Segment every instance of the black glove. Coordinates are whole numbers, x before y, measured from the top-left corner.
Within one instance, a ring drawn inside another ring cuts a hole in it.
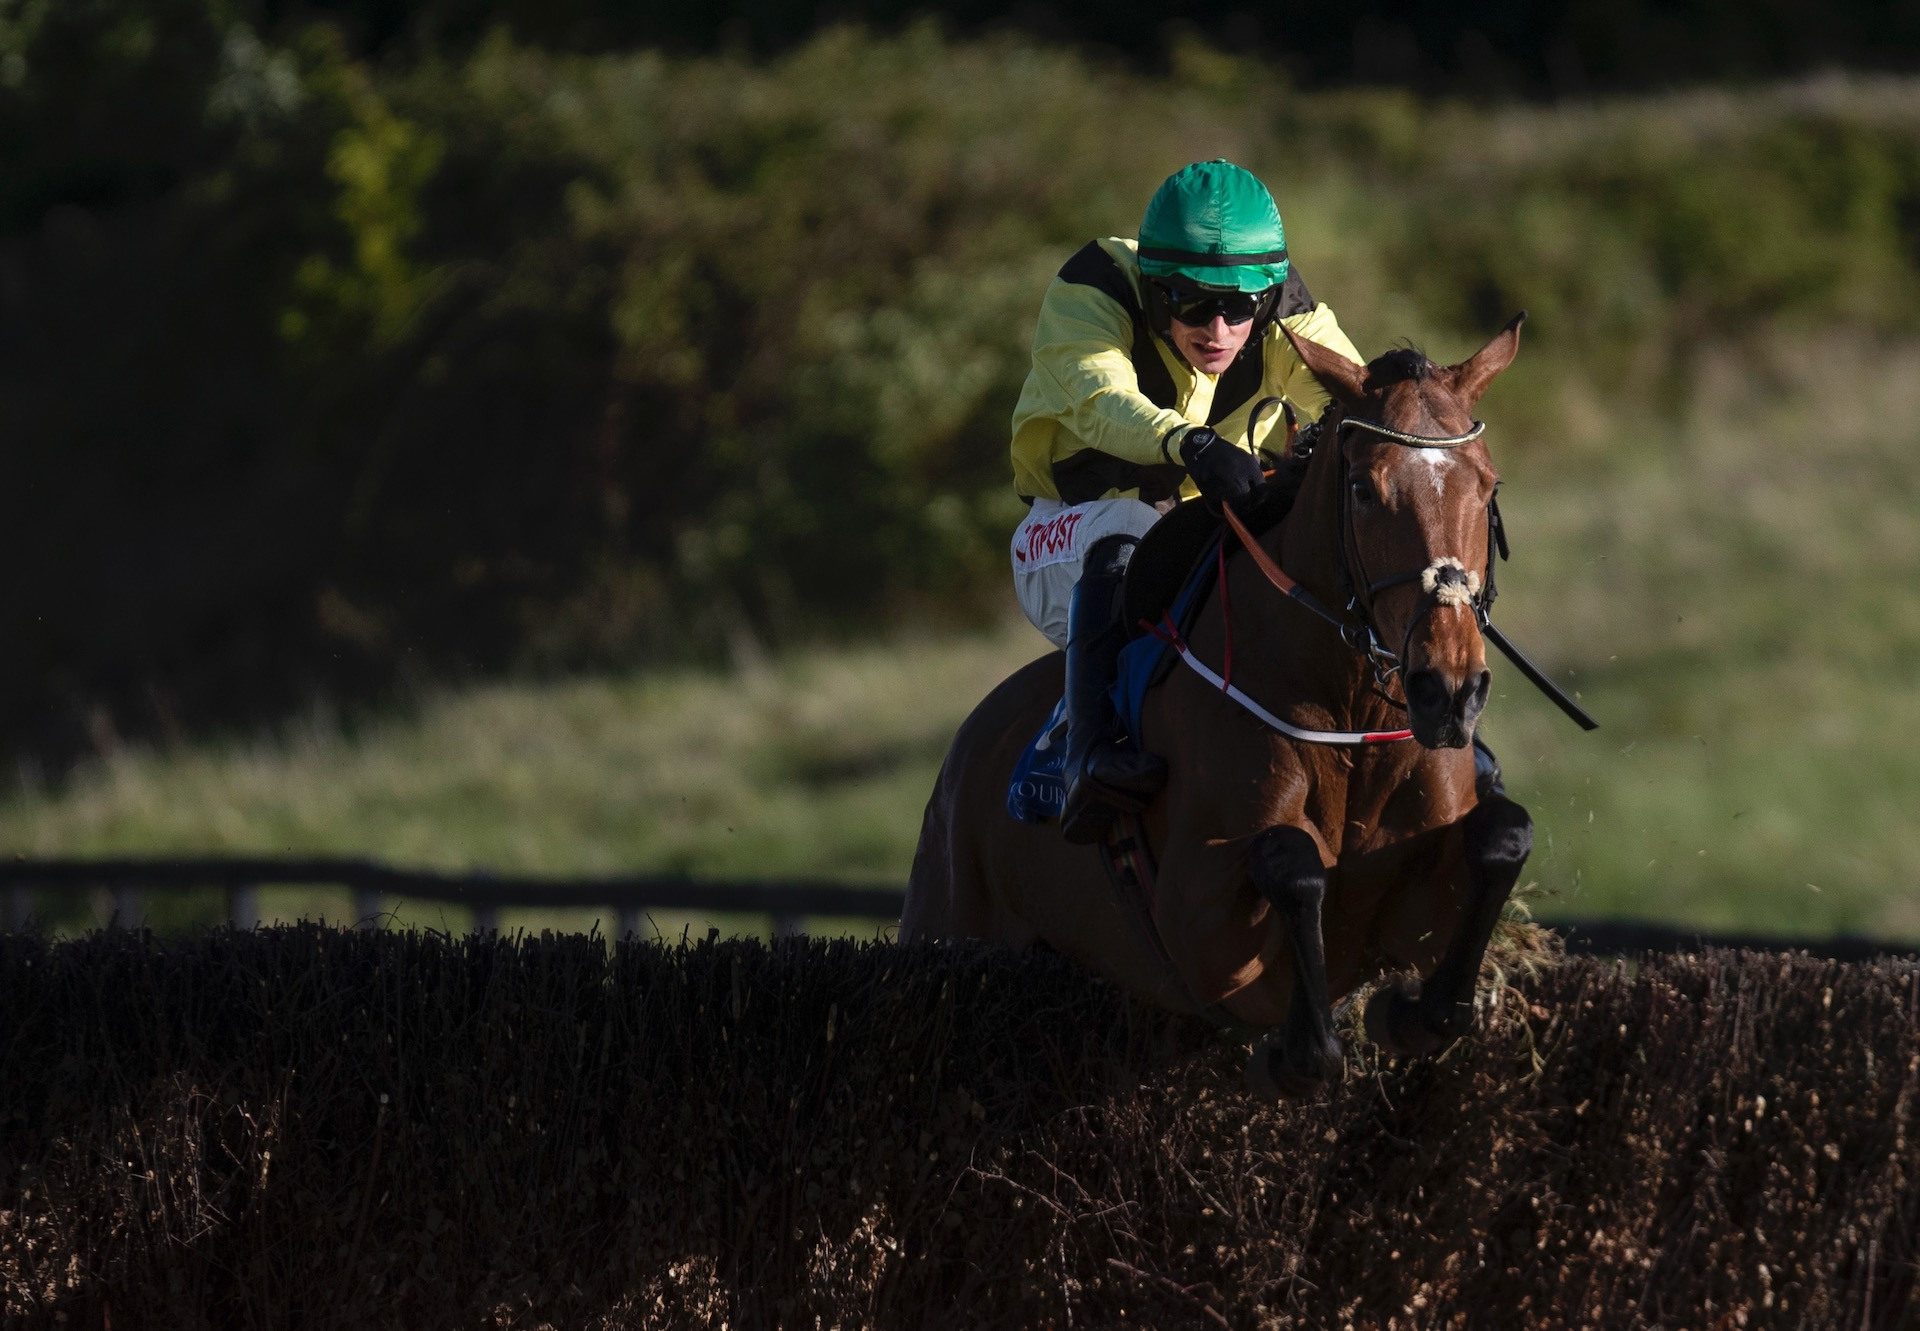
[[[1252,455],[1228,442],[1210,428],[1199,427],[1188,431],[1179,445],[1180,457],[1203,498],[1216,507],[1242,498],[1264,481],[1262,468]]]

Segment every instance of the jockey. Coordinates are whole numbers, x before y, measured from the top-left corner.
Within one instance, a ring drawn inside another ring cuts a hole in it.
[[[1074,842],[1098,841],[1118,813],[1142,809],[1165,781],[1164,761],[1125,745],[1109,694],[1126,633],[1120,595],[1127,564],[1140,537],[1179,497],[1197,495],[1215,506],[1240,498],[1263,481],[1256,453],[1283,417],[1274,399],[1292,403],[1299,419],[1317,418],[1329,398],[1280,332],[1280,326],[1364,364],[1328,306],[1315,302],[1288,253],[1282,220],[1268,188],[1244,168],[1218,159],[1189,165],[1166,180],[1149,201],[1138,240],[1093,240],[1067,261],[1045,294],[1034,338],[1031,367],[1013,416],[1011,452],[1016,489],[1031,510],[1013,537],[1012,560],[1017,595],[1031,622],[1066,654],[1067,743],[1062,831]]]

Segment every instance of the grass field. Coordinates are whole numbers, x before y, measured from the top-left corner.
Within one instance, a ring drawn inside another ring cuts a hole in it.
[[[1920,458],[1914,437],[1920,345],[1849,342],[1827,334],[1704,359],[1683,418],[1652,423],[1598,397],[1562,438],[1500,439],[1498,388],[1487,404],[1516,556],[1501,578],[1500,623],[1582,697],[1604,728],[1583,736],[1500,661],[1485,730],[1540,828],[1532,865],[1549,917],[1639,916],[1721,928],[1920,937],[1920,760],[1906,737],[1920,727],[1912,664],[1920,647]],[[543,684],[499,684],[431,694],[383,720],[345,725],[323,714],[249,742],[116,752],[55,790],[23,775],[0,803],[0,843],[21,854],[82,855],[226,851],[363,853],[398,863],[553,873],[670,870],[719,875],[821,875],[887,885],[903,883],[930,782],[955,725],[991,684],[1045,646],[1023,622],[996,630],[806,650],[728,674],[653,672]],[[278,915],[345,912],[344,898],[280,891],[265,902]],[[536,911],[507,917],[513,925],[585,928],[590,915]],[[400,905],[402,921],[458,928],[460,914]],[[666,933],[706,920],[656,920]]]
[[[40,855],[235,852],[371,854],[401,864],[566,874],[654,870],[755,877],[812,874],[892,886],[903,884],[924,799],[964,707],[1046,644],[1023,623],[996,633],[794,654],[753,670],[721,676],[670,672],[539,685],[493,685],[426,697],[408,713],[351,732],[326,715],[249,744],[121,753],[56,793],[23,790],[0,807],[0,842]],[[283,914],[347,910],[346,895],[276,892],[264,904]],[[508,914],[509,922],[535,927],[585,928],[591,918],[576,911]],[[464,924],[461,912],[400,908],[402,920],[431,926]],[[666,933],[708,920],[659,920]],[[761,922],[716,920],[724,929]]]

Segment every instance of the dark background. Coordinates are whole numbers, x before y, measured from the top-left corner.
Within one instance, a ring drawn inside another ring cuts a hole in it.
[[[952,3],[936,6],[884,2],[815,4],[749,1],[721,6],[630,5],[594,0],[471,0],[420,5],[392,0],[331,4],[268,3],[237,7],[268,28],[324,17],[339,23],[365,51],[460,46],[505,23],[521,41],[585,52],[644,45],[690,54],[728,48],[764,55],[783,51],[832,23],[857,23],[883,30],[934,14],[957,36],[1010,29],[1123,57],[1148,70],[1163,69],[1170,34],[1185,29],[1237,50],[1258,49],[1293,82],[1313,88],[1368,82],[1465,96],[1562,96],[1790,75],[1831,66],[1901,71],[1916,68],[1920,3],[1821,6],[1817,13],[1805,3],[1727,4],[1698,0],[1658,3],[1472,3],[1441,5],[1368,2],[1334,6],[1300,3],[1196,7],[1130,3]]]

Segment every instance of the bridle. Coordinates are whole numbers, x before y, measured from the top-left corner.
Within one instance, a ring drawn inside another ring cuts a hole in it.
[[[1354,503],[1348,465],[1343,448],[1339,453],[1341,576],[1347,615],[1335,615],[1279,567],[1229,505],[1221,506],[1224,519],[1267,582],[1332,626],[1347,644],[1369,664],[1375,688],[1395,706],[1406,706],[1386,693],[1394,675],[1400,673],[1415,628],[1440,604],[1462,604],[1472,609],[1479,629],[1528,679],[1583,729],[1592,730],[1599,724],[1515,646],[1490,619],[1496,595],[1496,564],[1511,557],[1508,537],[1498,505],[1498,484],[1487,502],[1488,544],[1481,585],[1475,589],[1460,559],[1437,560],[1426,569],[1369,581],[1358,555],[1350,507]],[[1378,593],[1418,579],[1425,595],[1397,654],[1385,647],[1374,625],[1373,602]],[[1399,431],[1378,422],[1341,416],[1332,423],[1336,445],[1344,430],[1361,429],[1405,447],[1451,449],[1464,446],[1484,434],[1484,422],[1475,421],[1468,433],[1452,436],[1424,436]],[[1291,449],[1297,458],[1309,458],[1327,422],[1324,417],[1318,425],[1302,431]],[[1459,570],[1461,577],[1445,580],[1455,591],[1440,595],[1443,565]]]
[[[1388,693],[1394,677],[1400,673],[1415,629],[1442,603],[1470,606],[1482,631],[1490,628],[1490,612],[1496,593],[1494,573],[1495,557],[1507,558],[1508,549],[1495,495],[1488,502],[1489,541],[1484,574],[1469,573],[1459,559],[1443,557],[1421,570],[1398,573],[1375,580],[1369,579],[1354,530],[1350,466],[1340,448],[1338,484],[1342,495],[1339,507],[1340,587],[1345,603],[1345,615],[1336,615],[1279,568],[1229,505],[1222,508],[1224,518],[1268,582],[1330,624],[1353,651],[1368,663],[1375,691],[1394,706],[1406,706]],[[1375,627],[1373,608],[1378,593],[1410,583],[1423,584],[1422,605],[1410,621],[1398,654],[1386,646]],[[1345,430],[1362,429],[1405,447],[1456,449],[1484,434],[1484,422],[1476,421],[1468,432],[1451,436],[1424,436],[1399,431],[1378,422],[1340,416],[1331,423],[1337,446]],[[1318,436],[1329,427],[1325,419],[1300,433],[1291,450],[1298,460],[1312,456]]]
[[[1339,448],[1341,581],[1347,619],[1338,626],[1344,640],[1369,663],[1375,688],[1384,696],[1408,656],[1414,631],[1441,605],[1457,605],[1472,609],[1478,627],[1486,627],[1496,593],[1494,571],[1497,555],[1505,558],[1506,550],[1497,504],[1497,486],[1488,503],[1488,543],[1483,574],[1471,571],[1459,557],[1440,557],[1423,569],[1396,573],[1377,579],[1369,579],[1355,529],[1352,507],[1358,502],[1353,491],[1351,469],[1344,448]],[[1348,430],[1362,430],[1401,447],[1449,451],[1463,447],[1482,436],[1486,423],[1475,420],[1468,432],[1447,436],[1428,436],[1399,431],[1375,421],[1341,415],[1332,426],[1337,447]],[[1380,593],[1412,583],[1422,585],[1421,603],[1409,621],[1398,652],[1388,650],[1378,633],[1374,606]]]

